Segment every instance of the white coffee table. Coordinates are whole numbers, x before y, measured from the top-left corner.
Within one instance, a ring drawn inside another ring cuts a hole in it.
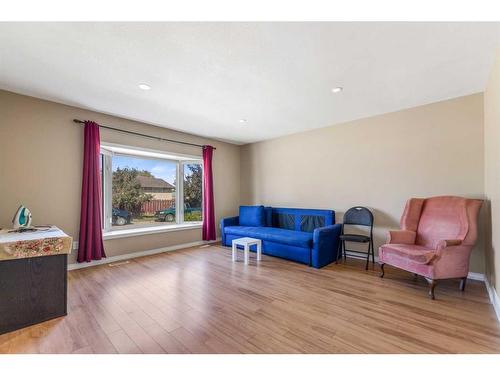
[[[249,258],[250,246],[255,245],[257,246],[257,261],[261,261],[262,257],[262,244],[260,239],[256,239],[248,237],[242,237],[244,238],[239,238],[232,241],[232,260],[233,262],[237,261],[237,245],[243,246],[244,250],[244,263],[247,264],[249,263]]]

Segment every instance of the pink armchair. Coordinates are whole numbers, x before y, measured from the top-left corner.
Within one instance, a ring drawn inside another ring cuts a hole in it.
[[[388,264],[425,277],[430,285],[429,296],[434,299],[434,290],[439,279],[461,278],[460,289],[464,291],[469,268],[470,255],[477,238],[477,219],[482,200],[450,196],[442,196],[424,199],[412,198],[407,201],[404,212],[401,218],[401,230],[389,231],[387,243],[379,247],[379,261],[382,272],[380,277],[384,277],[384,265]]]

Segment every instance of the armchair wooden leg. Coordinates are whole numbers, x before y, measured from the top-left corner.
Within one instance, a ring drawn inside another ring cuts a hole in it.
[[[432,300],[436,299],[435,298],[434,290],[437,284],[437,282],[436,280],[428,279],[427,280],[429,284],[429,295]]]
[[[467,277],[463,277],[460,282],[460,290],[463,291],[465,290],[466,283],[467,279]]]
[[[385,264],[383,262],[381,265],[380,263],[381,271],[380,278],[383,278],[385,274],[384,267]]]

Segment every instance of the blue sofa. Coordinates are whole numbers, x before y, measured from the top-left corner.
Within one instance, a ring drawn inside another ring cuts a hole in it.
[[[240,215],[235,217],[222,218],[221,223],[222,245],[231,246],[232,240],[243,237],[250,237],[262,240],[262,250],[263,254],[279,257],[310,265],[316,268],[320,268],[337,260],[337,254],[341,224],[335,224],[335,212],[331,210],[284,208],[257,206],[240,206]]]

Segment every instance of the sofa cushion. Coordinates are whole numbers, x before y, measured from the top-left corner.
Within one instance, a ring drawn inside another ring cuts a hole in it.
[[[265,225],[264,210],[264,206],[240,206],[239,211],[239,223],[241,226],[254,227],[261,227]]]
[[[237,235],[244,237],[249,237],[264,240],[300,247],[308,248],[312,247],[313,234],[308,232],[302,232],[270,227],[240,226],[230,226],[224,228],[226,234]]]
[[[435,250],[427,248],[422,246],[402,244],[385,244],[380,247],[379,252],[379,257],[383,259],[386,258],[395,258],[393,257],[403,258],[406,260],[413,262],[417,264],[427,264],[431,262],[437,255]]]
[[[272,207],[264,207],[264,214],[265,222],[265,226],[270,227],[272,227]]]
[[[325,217],[320,215],[301,215],[300,218],[300,230],[306,232],[314,232],[315,228],[320,228],[325,226]]]
[[[295,230],[295,215],[290,213],[286,213],[274,212],[272,214],[272,227],[291,230]]]

